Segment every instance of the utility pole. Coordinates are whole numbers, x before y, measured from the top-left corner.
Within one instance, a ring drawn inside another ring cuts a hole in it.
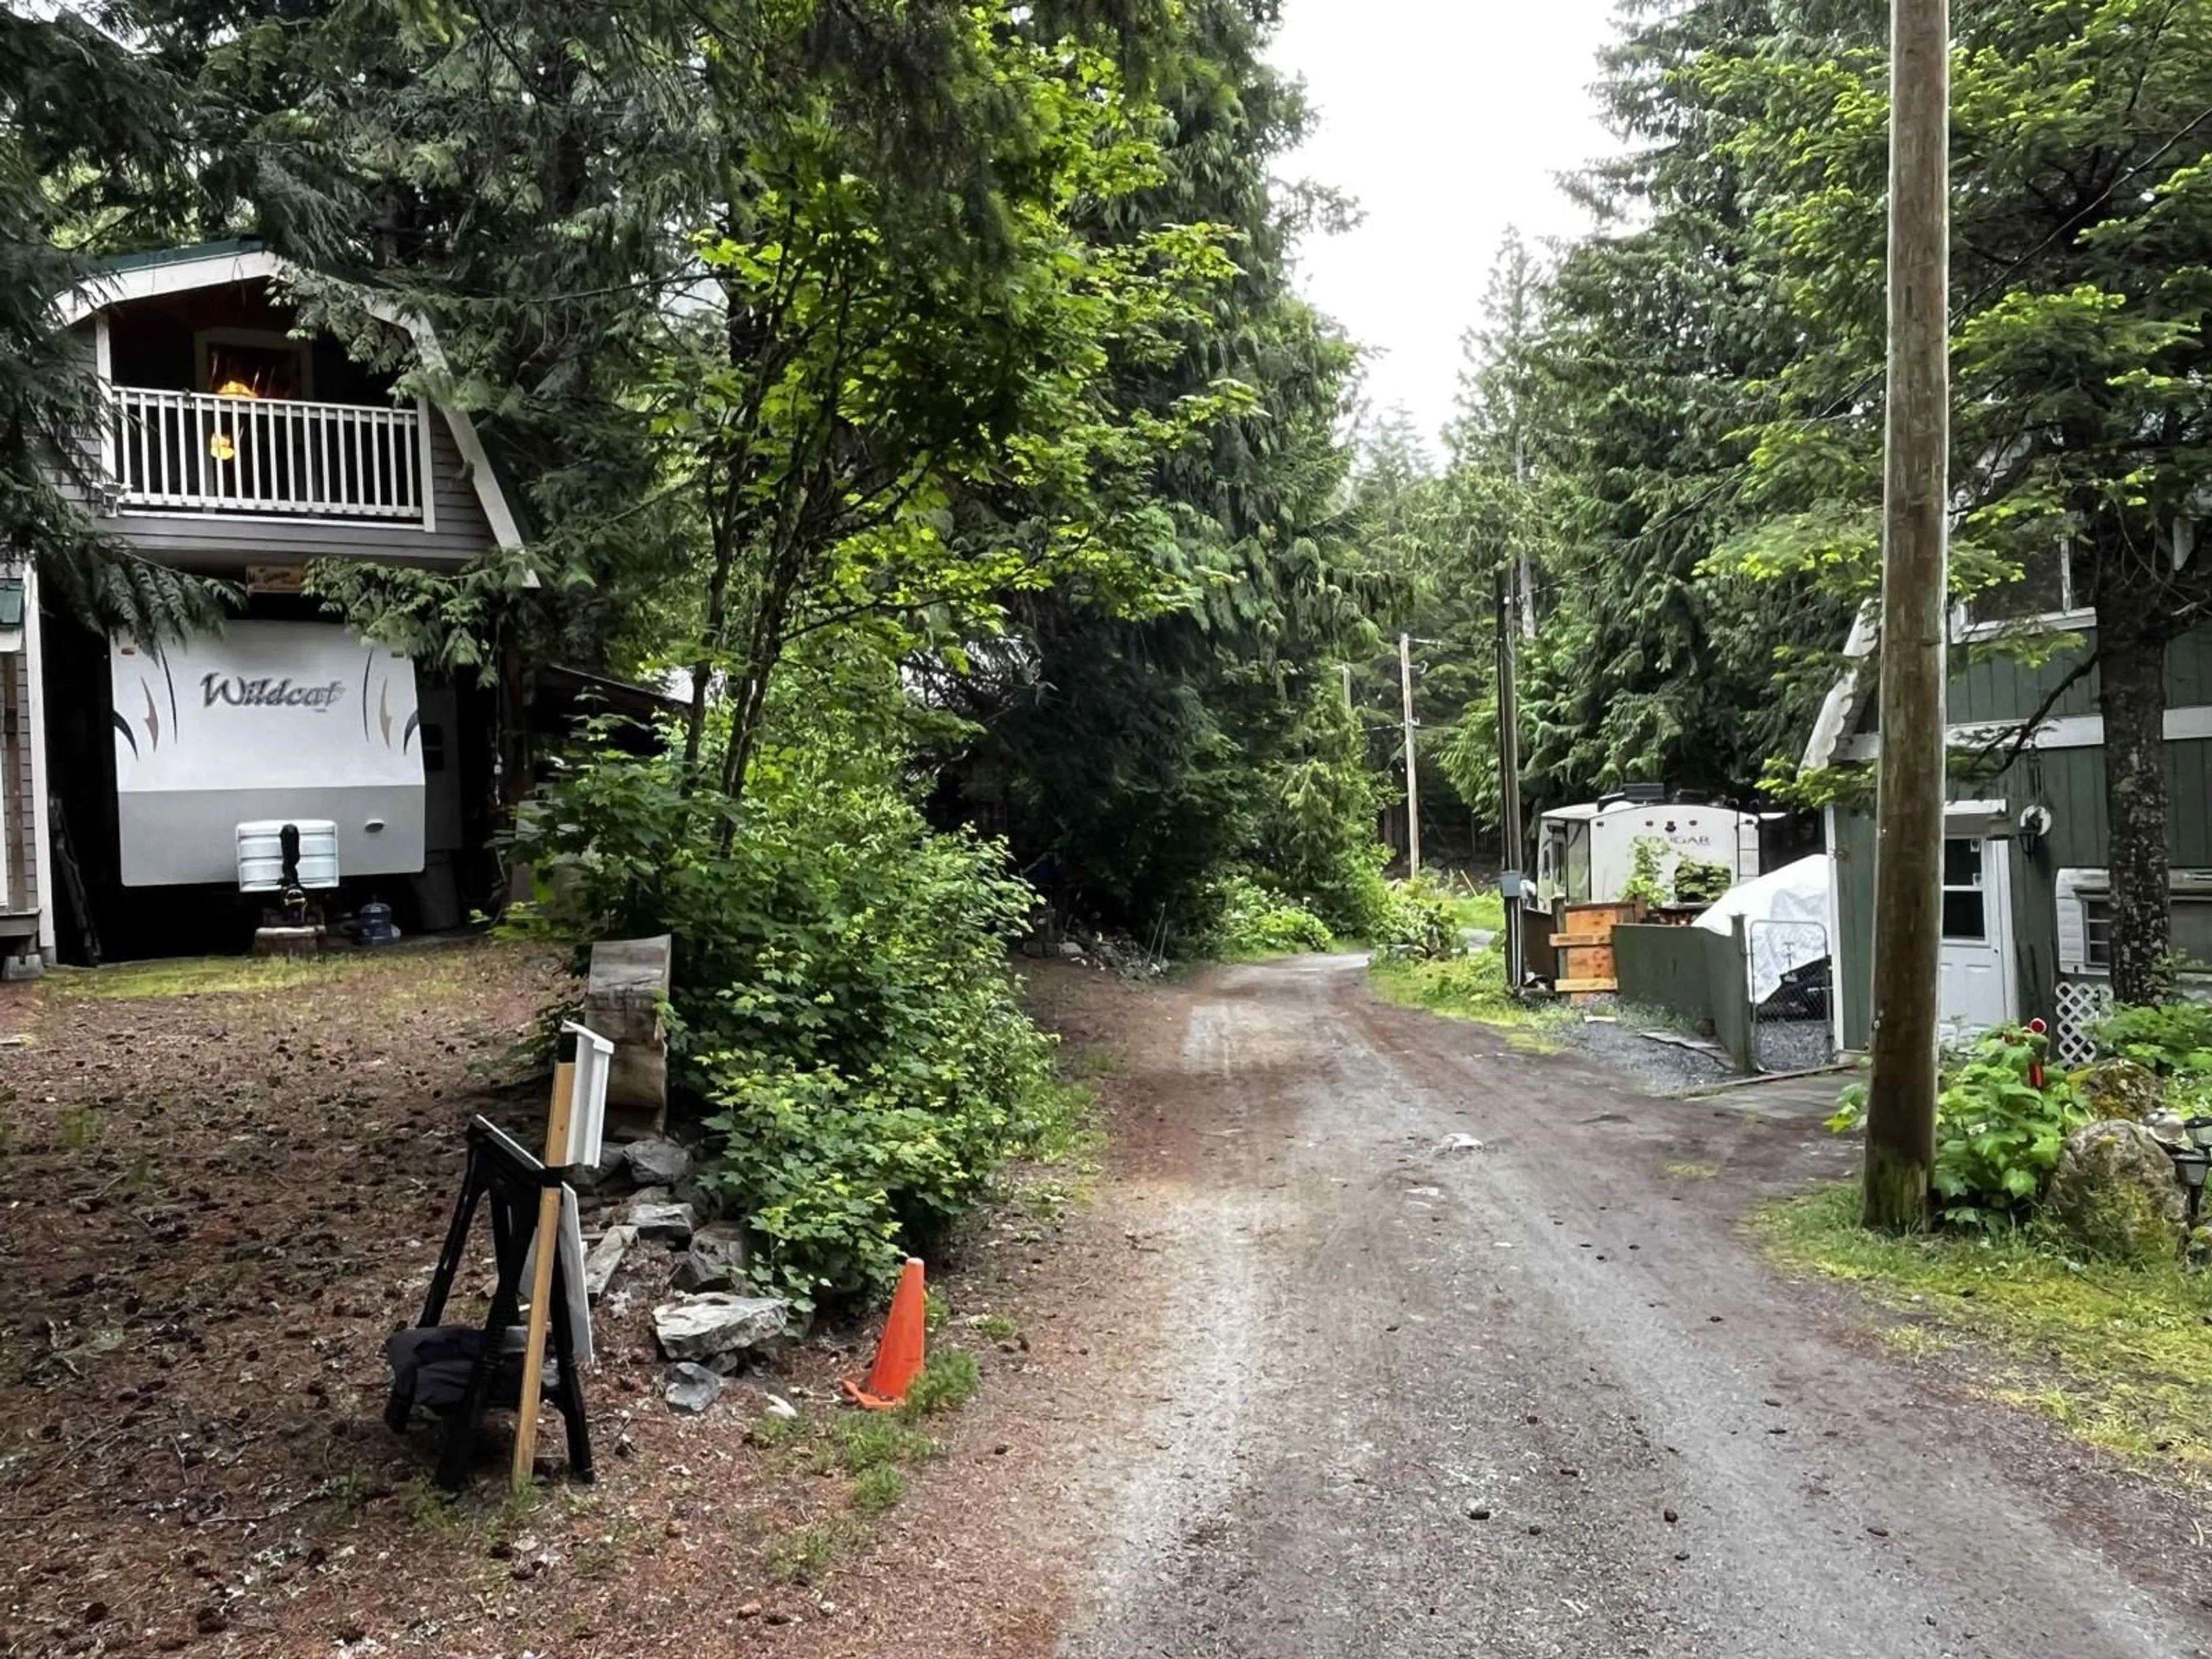
[[[1535,610],[1533,599],[1533,567],[1524,543],[1517,559],[1518,596],[1516,606],[1524,638],[1533,643],[1537,636]],[[1525,445],[1516,431],[1515,444],[1516,484],[1525,488],[1527,470],[1526,465]],[[1520,419],[1518,397],[1516,393],[1515,418],[1517,429]],[[1528,506],[1524,496],[1519,504],[1524,511]]]
[[[1408,878],[1419,876],[1421,867],[1420,835],[1417,764],[1415,743],[1417,726],[1413,705],[1410,634],[1401,633],[1399,643],[1406,768],[1408,848]]]
[[[1949,50],[1948,0],[1892,0],[1892,88],[1885,498],[1873,1021],[1866,1137],[1863,1224],[1898,1232],[1927,1225],[1935,1145],[1945,761],[1948,397],[1948,355]]]
[[[1498,752],[1502,860],[1504,870],[1523,874],[1516,672],[1516,647],[1513,625],[1514,598],[1504,575],[1498,580],[1497,675],[1496,695]],[[1517,992],[1524,978],[1525,906],[1518,900],[1508,902],[1508,966],[1510,988]]]

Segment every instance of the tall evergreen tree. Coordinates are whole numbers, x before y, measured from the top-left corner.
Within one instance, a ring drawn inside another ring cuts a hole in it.
[[[1151,66],[1167,127],[1161,178],[1099,218],[1099,234],[1115,240],[1164,222],[1222,226],[1238,269],[1167,357],[1120,362],[1117,394],[1125,409],[1157,418],[1218,386],[1237,387],[1244,407],[1164,459],[1146,483],[1159,517],[1151,558],[1171,599],[1148,618],[1119,617],[1065,591],[1027,599],[1016,610],[1023,668],[963,701],[984,729],[960,764],[946,810],[981,813],[1007,829],[1025,866],[1049,874],[1063,903],[1099,920],[1148,927],[1165,908],[1187,925],[1198,921],[1206,878],[1236,860],[1275,860],[1284,883],[1330,903],[1364,864],[1372,805],[1331,665],[1364,628],[1360,575],[1351,565],[1337,520],[1343,460],[1333,432],[1352,358],[1347,346],[1290,290],[1286,242],[1306,205],[1273,185],[1269,168],[1305,128],[1303,96],[1261,59],[1273,8],[1252,0],[1198,0]]]
[[[2162,993],[2170,942],[2165,717],[2167,643],[2212,611],[2212,566],[2197,552],[2197,522],[2212,503],[2212,229],[2203,150],[2212,110],[2212,0],[2069,0],[2024,10],[1991,2],[1961,7],[1954,79],[1954,477],[1960,501],[1954,586],[1966,595],[2030,570],[2051,573],[2060,544],[2096,617],[2095,642],[2076,672],[2096,674],[2104,720],[2116,994],[2132,1002]],[[1745,554],[1774,569],[1816,568],[1862,592],[1873,582],[1878,477],[1886,86],[1879,49],[1842,33],[1826,50],[1709,69],[1701,82],[1753,115],[1722,152],[1768,204],[1759,226],[1776,249],[1802,338],[1778,419],[1761,438],[1762,493],[1773,518]]]
[[[121,7],[108,6],[37,15],[0,9],[0,545],[37,568],[63,606],[98,627],[152,639],[218,614],[218,594],[207,585],[138,557],[125,543],[104,532],[83,507],[99,484],[87,459],[87,441],[106,416],[84,343],[56,327],[55,307],[62,297],[97,277],[96,254],[115,245],[168,236],[191,220],[197,198],[179,85],[118,38],[132,20]]]
[[[1749,428],[1796,345],[1774,267],[1726,142],[1746,121],[1746,100],[1720,94],[1710,67],[1787,49],[1792,21],[1768,0],[1633,4],[1623,38],[1607,56],[1601,91],[1626,155],[1591,171],[1581,185],[1601,228],[1565,254],[1545,299],[1545,337],[1537,350],[1545,388],[1544,460],[1563,478],[1557,562],[1549,574],[1547,627],[1528,662],[1529,775],[1553,799],[1639,779],[1739,793],[1758,780],[1765,759],[1798,738],[1822,688],[1820,675],[1787,651],[1791,641],[1840,635],[1848,608],[1805,582],[1759,591],[1707,571],[1707,559],[1741,522]]]

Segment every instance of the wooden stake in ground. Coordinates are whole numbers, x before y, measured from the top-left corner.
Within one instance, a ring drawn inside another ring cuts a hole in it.
[[[1864,1224],[1902,1231],[1926,1225],[1935,1146],[1945,771],[1948,389],[1948,363],[1949,19],[1948,0],[1891,0],[1893,50],[1885,502],[1873,1021],[1864,1172]]]
[[[533,1476],[544,1364],[549,1327],[555,1262],[560,1248],[562,1189],[559,1184],[548,1184],[542,1192],[536,1231],[536,1248],[516,1430],[512,1486],[519,1492],[529,1485]],[[563,1030],[555,1070],[544,1158],[548,1169],[562,1168],[567,1164],[574,1082],[577,1036]]]
[[[1409,878],[1419,876],[1421,866],[1420,832],[1415,738],[1417,726],[1413,709],[1410,635],[1401,633],[1400,640],[1401,694],[1406,767]]]

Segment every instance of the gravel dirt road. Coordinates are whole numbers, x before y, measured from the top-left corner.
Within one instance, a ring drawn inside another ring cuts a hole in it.
[[[1100,1346],[1123,1368],[1109,1389],[1069,1383],[1039,1408],[1061,1437],[1054,1501],[1015,1506],[1024,1535],[1066,1542],[1057,1652],[1066,1659],[1624,1656],[2174,1659],[2212,1652],[2203,1592],[2203,1504],[2101,1466],[2042,1424],[1883,1352],[1848,1291],[1787,1283],[1760,1261],[1739,1219],[1760,1196],[1849,1170],[1852,1153],[1807,1125],[1778,1125],[1713,1103],[1645,1100],[1578,1062],[1515,1054],[1496,1033],[1376,1004],[1354,958],[1310,958],[1220,971],[1157,1003],[1180,1030],[1135,1077],[1124,1170],[1101,1208],[1126,1233],[1133,1278],[1158,1316],[1152,1341]],[[910,1632],[900,1652],[966,1651],[944,1626]]]

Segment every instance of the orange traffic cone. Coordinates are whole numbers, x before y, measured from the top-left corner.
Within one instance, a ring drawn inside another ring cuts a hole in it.
[[[909,1258],[905,1264],[893,1300],[876,1360],[864,1388],[847,1378],[842,1386],[854,1403],[871,1410],[890,1410],[903,1405],[910,1385],[925,1364],[926,1340],[924,1265],[920,1258]]]

